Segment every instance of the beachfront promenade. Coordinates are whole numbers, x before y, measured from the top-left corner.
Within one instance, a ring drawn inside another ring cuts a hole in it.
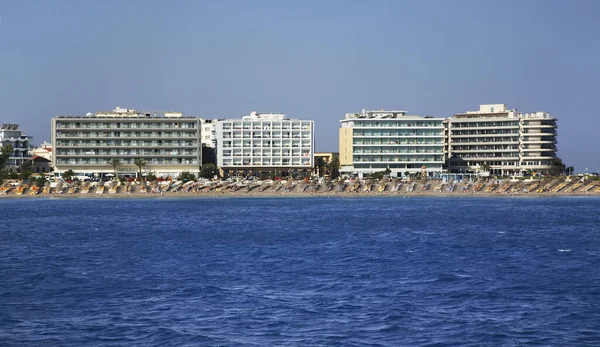
[[[377,196],[475,196],[543,196],[566,195],[600,195],[600,180],[566,179],[562,177],[539,180],[504,180],[482,179],[472,181],[408,180],[363,180],[314,183],[298,180],[275,181],[201,182],[130,182],[122,183],[117,181],[103,182],[91,182],[58,183],[52,187],[47,184],[43,187],[31,186],[24,184],[6,184],[0,187],[0,197],[115,197],[216,196]]]

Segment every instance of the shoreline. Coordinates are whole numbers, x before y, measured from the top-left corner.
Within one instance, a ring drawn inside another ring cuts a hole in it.
[[[88,199],[133,198],[144,199],[197,198],[289,198],[294,197],[303,198],[318,197],[337,198],[374,197],[397,198],[422,197],[511,197],[558,197],[571,196],[575,197],[600,196],[600,181],[565,180],[563,177],[544,181],[522,182],[491,180],[478,180],[474,182],[445,182],[437,180],[403,182],[394,180],[374,181],[370,180],[316,184],[297,181],[260,182],[224,182],[208,185],[192,182],[185,183],[177,182],[160,183],[154,182],[140,185],[135,183],[121,184],[115,181],[102,183],[98,185],[87,183],[61,184],[53,188],[46,186],[42,189],[35,186],[30,187],[26,185],[0,187],[0,199],[26,199],[39,198],[62,199]]]
[[[429,197],[443,198],[464,197],[475,198],[479,197],[486,198],[494,197],[501,198],[533,198],[574,197],[600,197],[599,193],[583,193],[579,192],[575,193],[507,193],[489,193],[485,192],[477,193],[452,192],[442,193],[433,192],[383,193],[349,193],[345,192],[341,193],[278,193],[267,193],[167,193],[163,194],[149,193],[133,193],[97,194],[93,193],[89,194],[43,194],[31,195],[27,194],[19,195],[12,194],[0,195],[0,199],[101,199],[162,199],[185,198],[211,199],[228,198],[342,198],[346,199],[357,198],[408,198]]]

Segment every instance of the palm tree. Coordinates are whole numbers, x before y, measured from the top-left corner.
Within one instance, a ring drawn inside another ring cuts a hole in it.
[[[117,177],[117,169],[121,164],[120,160],[117,158],[112,158],[109,162],[109,163],[113,168],[114,172],[114,176]]]
[[[318,157],[315,162],[314,169],[316,174],[320,177],[321,177],[324,175],[325,171],[325,162],[323,158],[322,157]]]
[[[147,161],[141,158],[136,158],[134,159],[134,163],[138,168],[138,176],[141,182],[142,176],[142,169],[147,166]]]
[[[332,161],[328,164],[331,177],[331,179],[335,179],[335,178],[339,177],[340,162],[338,157],[337,156],[332,159]]]
[[[0,169],[2,169],[7,163],[9,158],[12,154],[14,150],[12,145],[10,144],[6,144],[0,148]]]
[[[481,165],[480,170],[484,172],[489,172],[490,170],[490,165],[486,162],[485,162]]]

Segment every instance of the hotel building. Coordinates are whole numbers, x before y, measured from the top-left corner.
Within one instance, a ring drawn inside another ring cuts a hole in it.
[[[2,124],[0,127],[0,147],[7,145],[11,145],[13,149],[13,152],[9,154],[8,162],[6,164],[6,169],[10,172],[16,171],[27,160],[31,159],[31,158],[28,152],[29,148],[29,142],[32,138],[22,134],[22,131],[17,124]]]
[[[424,117],[411,115],[407,115],[405,111],[370,111],[364,110],[360,113],[354,114],[346,114],[345,119],[341,120],[340,137],[340,173],[345,174],[356,174],[360,176],[391,169],[391,176],[398,177],[408,172],[412,174],[426,170],[429,177],[441,173],[444,160],[444,127],[442,118]]]
[[[147,162],[144,172],[151,171],[158,176],[175,176],[184,171],[198,173],[201,161],[201,131],[199,118],[191,117],[184,117],[179,112],[140,112],[130,109],[117,108],[111,111],[72,117],[57,117],[52,119],[52,146],[54,151],[53,164],[55,171],[61,173],[70,169],[79,174],[100,175],[113,172],[112,159],[118,159],[120,163],[117,168],[118,174],[131,177],[136,176],[138,169],[133,162],[138,157]]]
[[[446,150],[448,172],[471,172],[479,170],[484,163],[489,165],[491,174],[504,175],[519,175],[529,170],[541,173],[546,173],[551,169],[553,161],[556,157],[557,131],[556,119],[544,112],[528,113],[519,113],[515,110],[507,110],[505,104],[480,105],[479,111],[469,111],[457,114],[446,121],[447,133]]]
[[[218,120],[216,128],[217,148],[217,164],[226,176],[231,172],[241,171],[249,173],[263,172],[267,171],[279,173],[284,172],[292,173],[296,171],[312,169],[314,154],[314,121],[287,119],[284,114],[274,113],[261,113],[254,112],[239,119]]]

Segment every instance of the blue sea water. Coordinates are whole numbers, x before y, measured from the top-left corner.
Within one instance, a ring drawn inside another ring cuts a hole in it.
[[[600,199],[596,198],[308,198],[0,199],[0,346],[385,346],[508,345],[599,346],[600,342]]]

